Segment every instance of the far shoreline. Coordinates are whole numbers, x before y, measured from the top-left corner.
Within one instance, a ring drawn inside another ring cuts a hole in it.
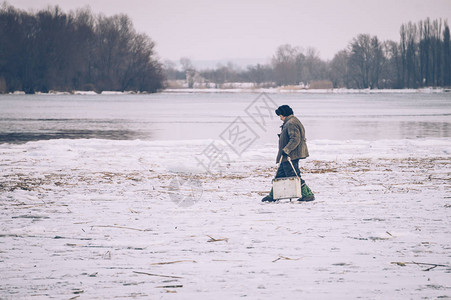
[[[279,87],[277,88],[254,88],[256,89],[242,88],[219,89],[211,88],[193,88],[165,89],[160,92],[163,93],[257,93],[280,94],[416,94],[421,93],[425,94],[438,93],[451,93],[451,88],[435,88],[403,89],[348,89],[344,88],[324,89],[300,89]]]
[[[451,88],[438,88],[430,87],[414,89],[348,89],[344,88],[324,89],[303,89],[280,87],[275,88],[174,88],[162,89],[155,93],[128,91],[104,91],[100,92],[92,91],[74,91],[70,92],[54,91],[50,91],[47,93],[38,92],[34,94],[27,94],[22,91],[16,91],[12,93],[0,94],[1,95],[83,95],[87,96],[92,95],[140,95],[163,94],[176,94],[180,93],[197,94],[220,93],[255,93],[259,94],[263,93],[272,94],[430,94],[451,93]]]

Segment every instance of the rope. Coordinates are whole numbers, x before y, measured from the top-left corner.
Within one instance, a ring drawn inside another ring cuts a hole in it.
[[[288,155],[287,158],[289,162],[292,167],[295,174],[298,179],[300,179],[293,165],[290,157]]]
[[[296,177],[300,179],[300,178],[297,173],[292,162],[290,157],[288,156],[287,155],[287,159],[292,167],[293,170],[296,176]],[[280,168],[280,163],[281,165],[283,159],[283,155],[282,154],[279,162],[279,166]],[[276,174],[277,176],[277,173]]]

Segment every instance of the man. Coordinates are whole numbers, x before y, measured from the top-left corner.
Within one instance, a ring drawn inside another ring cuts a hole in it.
[[[275,178],[297,176],[294,172],[293,168],[288,160],[289,156],[298,176],[301,178],[301,188],[302,198],[299,198],[298,201],[312,201],[315,199],[314,195],[301,176],[299,168],[299,159],[304,159],[309,156],[308,150],[307,148],[304,128],[300,121],[293,114],[293,110],[287,105],[281,105],[275,112],[283,122],[279,136],[279,148],[276,160],[277,164],[281,161]],[[273,190],[271,189],[270,193],[262,199],[262,202],[272,202],[276,201],[273,197]]]

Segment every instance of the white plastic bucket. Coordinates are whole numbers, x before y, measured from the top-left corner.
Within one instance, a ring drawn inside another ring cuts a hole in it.
[[[289,177],[277,178],[273,179],[273,199],[277,200],[281,199],[302,198],[301,189],[300,177],[293,176],[295,177]]]

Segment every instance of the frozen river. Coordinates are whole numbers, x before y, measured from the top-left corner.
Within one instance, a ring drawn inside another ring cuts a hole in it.
[[[256,124],[245,111],[258,98],[260,94],[245,93],[179,94],[164,93],[147,95],[0,95],[0,142],[21,142],[59,138],[95,138],[119,140],[178,140],[217,139],[226,126],[239,117],[252,127]],[[306,127],[308,139],[350,140],[361,140],[451,137],[451,95],[447,93],[433,94],[422,93],[404,94],[270,94],[266,96],[272,100],[275,105],[289,104]],[[273,114],[266,124],[266,131],[259,134],[259,142],[275,142],[281,121]]]
[[[438,299],[451,297],[451,183],[451,95],[443,94],[315,95],[271,94],[262,102],[258,94],[178,94],[90,96],[68,95],[0,96],[0,299],[203,299]],[[276,169],[277,135],[281,122],[263,103],[274,105],[289,104],[306,126],[310,157],[301,163],[302,176],[315,193],[316,201],[305,203],[288,202],[262,203],[261,198],[268,193]],[[255,111],[272,113],[261,120]]]

